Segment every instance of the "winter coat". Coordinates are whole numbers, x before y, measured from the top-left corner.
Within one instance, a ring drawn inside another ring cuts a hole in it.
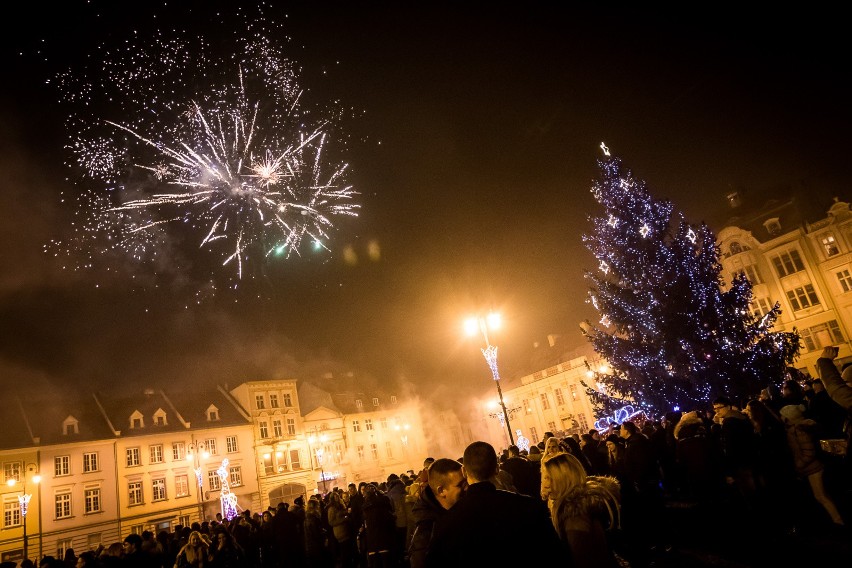
[[[350,540],[352,536],[351,524],[344,507],[329,506],[327,513],[328,522],[332,529],[336,542],[344,542]]]
[[[388,497],[377,492],[367,496],[364,502],[363,513],[365,532],[365,545],[367,553],[394,550],[396,525],[393,505]]]
[[[795,423],[791,423],[787,425],[787,438],[793,457],[796,472],[799,476],[804,477],[823,471],[824,467],[822,463],[818,458],[814,434],[816,423],[811,420],[806,419]]]
[[[569,544],[574,564],[577,568],[616,568],[618,564],[608,544],[605,529],[610,527],[609,508],[612,512],[616,525],[618,522],[620,485],[613,477],[590,477],[589,481],[601,488],[601,492],[582,489],[575,491],[561,503],[555,512],[558,536]],[[604,497],[605,493],[612,494],[612,500]]]
[[[735,476],[739,470],[754,467],[756,446],[753,427],[749,418],[736,410],[730,410],[721,423],[721,446],[723,454],[723,462],[726,475]]]
[[[405,503],[406,493],[406,489],[403,483],[399,480],[392,480],[388,485],[385,495],[391,500],[396,518],[396,527],[400,528],[408,526]]]
[[[408,550],[411,568],[423,568],[427,552],[435,533],[438,522],[447,512],[437,501],[430,487],[427,485],[422,489],[419,500],[413,505],[412,512],[414,523],[414,528]]]

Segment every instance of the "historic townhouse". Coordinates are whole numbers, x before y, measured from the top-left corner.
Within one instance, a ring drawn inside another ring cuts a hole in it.
[[[783,310],[775,329],[788,331],[797,328],[801,336],[801,355],[795,366],[817,377],[815,362],[823,348],[830,345],[840,346],[840,359],[852,358],[849,338],[852,331],[852,217],[849,204],[838,200],[828,209],[826,217],[815,222],[808,222],[796,200],[791,199],[772,203],[751,214],[732,219],[717,235],[727,283],[736,273],[744,272],[754,286],[753,313],[761,317],[778,301]],[[732,205],[738,205],[738,195],[731,194]]]
[[[220,495],[231,491],[240,507],[250,507],[257,488],[254,472],[252,426],[245,412],[222,390],[209,389],[170,394],[153,390],[127,395],[113,393],[63,396],[47,394],[27,397],[27,406],[21,405],[23,420],[0,434],[0,452],[8,485],[3,486],[4,523],[0,538],[0,552],[4,557],[23,558],[23,529],[20,512],[13,507],[24,488],[8,484],[8,479],[19,477],[28,480],[27,493],[32,493],[27,514],[28,552],[30,559],[45,554],[61,556],[69,546],[79,551],[121,540],[126,533],[173,528],[176,523],[186,524],[204,518],[213,518],[221,509]],[[14,434],[17,429],[23,429],[23,436]],[[196,473],[201,473],[201,491]],[[38,485],[32,479],[38,473]]]
[[[549,431],[560,437],[588,432],[595,425],[595,416],[593,408],[581,381],[593,387],[592,369],[603,371],[601,361],[589,347],[586,354],[522,377],[518,380],[508,381],[503,390],[504,399],[515,444],[522,434],[532,445],[542,440],[544,432]],[[509,445],[509,438],[495,392],[493,399],[488,402],[482,412],[486,421],[489,438],[496,447],[503,448]]]

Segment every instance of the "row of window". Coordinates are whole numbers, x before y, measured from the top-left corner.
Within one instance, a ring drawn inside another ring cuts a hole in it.
[[[840,250],[836,241],[833,235],[829,234],[823,236],[820,240],[824,252],[827,258],[840,254]],[[786,253],[782,253],[778,258],[786,272],[790,266],[796,267],[795,259],[798,258],[799,265],[801,261],[797,250],[792,250]],[[729,247],[731,256],[751,249],[746,245],[742,245],[737,242],[732,242]],[[803,267],[797,269],[803,271]],[[775,263],[774,257],[772,262]]]
[[[280,419],[272,419],[272,429],[273,437],[278,438],[282,437],[284,434],[284,425]],[[263,420],[258,422],[259,428],[259,435],[261,439],[265,439],[270,438],[269,421]],[[294,437],[296,434],[296,426],[294,418],[286,418],[286,428],[287,436]]]
[[[372,443],[369,445],[370,457],[371,461],[378,461],[379,457],[378,443]],[[365,458],[365,445],[356,445],[356,452],[359,462],[363,462]],[[386,458],[393,458],[393,444],[389,441],[385,441],[385,446]]]
[[[547,393],[540,393],[539,396],[542,410],[547,410],[551,408],[550,398]],[[565,397],[561,388],[554,388],[554,394],[557,405],[561,406],[565,404]],[[572,383],[569,387],[571,398],[573,401],[577,401],[579,396],[576,385]],[[526,414],[532,414],[533,410],[529,400],[525,398],[522,402],[524,410]]]
[[[283,401],[283,408],[289,408],[293,407],[292,395],[289,393],[283,393],[280,401],[278,393],[270,393],[267,395],[261,394],[255,395],[255,399],[256,409],[263,410],[267,408],[266,404],[268,395],[269,407],[269,408],[276,409],[281,407],[281,401]]]
[[[172,461],[180,461],[192,456],[192,451],[191,444],[189,454],[187,451],[187,445],[183,442],[174,442],[171,446],[171,457]],[[164,444],[149,445],[148,451],[149,463],[153,464],[165,462]],[[141,460],[141,447],[126,448],[126,467],[133,467],[142,465]],[[212,455],[218,455],[217,439],[213,438],[209,438],[198,444],[198,451],[202,451]],[[226,453],[235,453],[239,451],[238,441],[236,436],[226,436]]]
[[[368,431],[372,431],[375,429],[373,419],[365,419],[363,423],[364,430]],[[352,420],[352,426],[353,432],[361,432],[362,430],[361,420]],[[383,417],[378,420],[381,428],[387,430],[389,427],[388,417]],[[393,417],[394,424],[399,425],[400,421],[399,417]]]
[[[355,405],[359,410],[363,409],[363,402],[360,398],[355,400]],[[372,401],[372,405],[375,407],[379,407],[380,405],[379,399],[373,396]],[[390,398],[391,404],[397,404],[397,396],[391,396]]]
[[[54,495],[54,518],[58,520],[71,518],[73,509],[71,489],[57,491]],[[19,502],[17,498],[3,500],[3,528],[9,528],[21,525],[22,519]],[[102,512],[101,488],[97,486],[84,487],[83,504],[83,514],[90,514]],[[128,505],[132,506],[144,504],[143,481],[130,481],[127,486]],[[168,497],[165,478],[156,478],[151,480],[151,502],[166,501]],[[189,496],[189,476],[185,474],[175,475],[174,484],[175,497],[184,497]],[[236,465],[228,468],[228,481],[231,487],[242,486],[241,466]],[[207,471],[210,490],[221,490],[221,479],[216,469],[212,469]]]

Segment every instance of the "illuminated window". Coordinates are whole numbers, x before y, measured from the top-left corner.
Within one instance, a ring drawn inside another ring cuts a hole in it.
[[[175,475],[175,496],[180,497],[189,496],[189,489],[188,476],[184,474],[180,475]]]
[[[821,240],[823,247],[827,257],[835,256],[840,252],[834,237],[831,235],[825,235]]]
[[[17,499],[11,500],[4,501],[3,505],[4,509],[3,514],[3,528],[9,528],[21,525],[20,505]]]
[[[173,461],[185,460],[185,444],[182,442],[176,442],[172,443],[172,447]]]
[[[163,456],[163,446],[160,444],[156,445],[149,446],[150,463],[161,463],[164,461]]]
[[[291,418],[287,418],[286,420],[287,424],[287,429],[288,435],[292,436],[296,436],[296,432],[295,419]]]
[[[141,481],[136,481],[128,483],[128,504],[132,506],[133,505],[138,505],[143,503],[143,498],[142,485]]]
[[[21,479],[20,475],[21,471],[21,462],[4,462],[4,471],[5,477],[4,481],[8,482],[10,480],[20,481]]]
[[[166,499],[166,483],[164,478],[158,478],[152,480],[152,501],[161,501]]]
[[[242,484],[241,466],[231,466],[229,469],[229,479],[230,485],[234,487],[243,485]]]

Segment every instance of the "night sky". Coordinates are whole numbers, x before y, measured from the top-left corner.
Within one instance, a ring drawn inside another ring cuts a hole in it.
[[[277,262],[261,299],[224,292],[199,306],[193,303],[190,283],[163,279],[126,260],[110,272],[62,270],[63,261],[43,252],[46,242],[67,235],[74,210],[59,194],[74,191],[65,162],[63,116],[55,91],[44,84],[58,69],[83,62],[99,42],[119,42],[134,31],[144,35],[156,27],[202,30],[216,2],[185,3],[185,7],[69,1],[57,12],[33,3],[6,20],[0,119],[0,380],[4,384],[102,388],[112,385],[166,386],[175,381],[237,384],[245,380],[353,374],[384,383],[404,379],[427,393],[440,386],[472,393],[493,388],[477,342],[461,336],[461,321],[471,312],[493,308],[502,311],[507,328],[497,337],[504,378],[528,374],[533,344],[559,333],[568,347],[584,344],[577,323],[595,315],[585,301],[584,270],[597,266],[580,241],[596,206],[589,192],[603,140],[660,197],[670,198],[695,222],[719,218],[727,192],[805,187],[826,209],[833,196],[849,197],[850,68],[838,14],[695,13],[695,6],[666,12],[556,7],[556,2],[528,2],[511,5],[428,3],[363,7],[361,3],[279,2],[266,11],[274,18],[283,18],[311,95],[340,100],[360,112],[345,124],[353,139],[347,156],[362,212],[339,222],[329,251]],[[351,245],[359,260],[353,265],[343,261],[342,248]],[[370,259],[367,248],[378,245],[380,259]]]

